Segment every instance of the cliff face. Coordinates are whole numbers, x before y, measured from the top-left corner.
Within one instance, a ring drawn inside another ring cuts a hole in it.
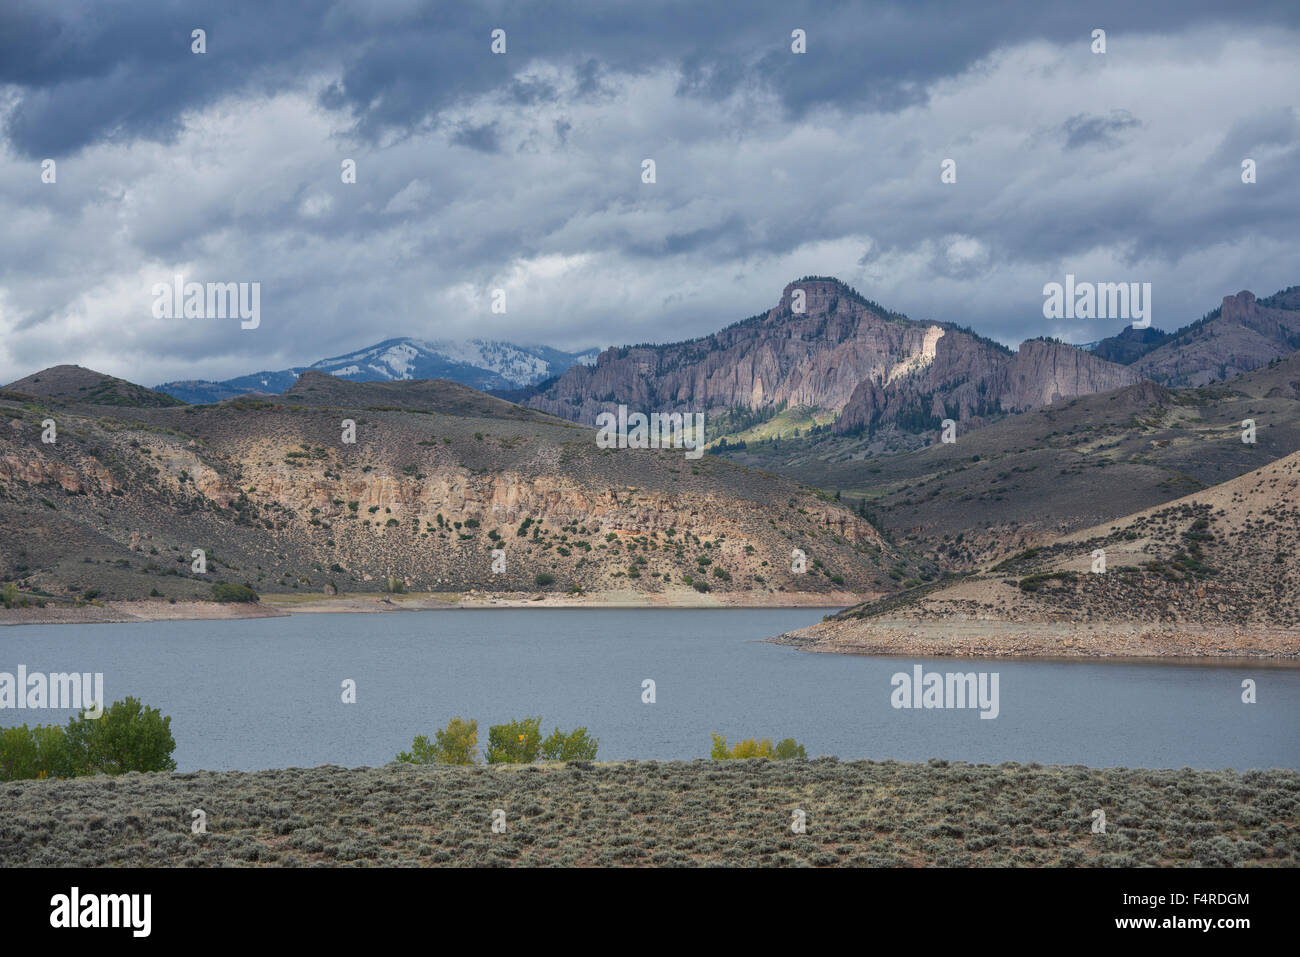
[[[594,366],[571,368],[554,386],[529,401],[532,406],[572,420],[594,425],[597,414],[621,403],[638,410],[718,412],[737,406],[759,411],[780,405],[809,406],[837,412],[845,408],[864,381],[884,387],[942,362],[942,382],[963,374],[963,366],[993,365],[1001,347],[932,323],[913,322],[869,302],[835,279],[813,279],[788,284],[774,309],[697,340],[654,347],[610,349],[601,354]],[[796,294],[803,293],[804,312],[795,313]],[[960,351],[944,338],[956,335]]]
[[[890,319],[836,281],[812,281],[787,285],[779,304],[768,312],[701,339],[661,346],[610,349],[601,354],[593,367],[573,367],[550,389],[529,401],[533,407],[579,422],[595,424],[597,414],[621,403],[640,411],[721,411],[736,405],[759,410],[783,403],[838,410],[844,406],[859,381],[866,376],[886,377],[902,364],[925,361],[936,335],[921,324]],[[801,289],[806,297],[804,313],[793,312],[795,289]]]
[[[634,410],[721,412],[736,406],[759,411],[783,405],[813,407],[840,413],[834,429],[842,434],[868,427],[895,427],[916,432],[946,417],[969,423],[1006,411],[1035,408],[1059,398],[1115,388],[1138,380],[1132,372],[1067,346],[1034,345],[1017,357],[1001,346],[949,325],[911,321],[871,303],[835,279],[810,279],[788,284],[774,309],[700,339],[667,345],[605,350],[592,367],[574,367],[529,405],[565,418],[593,425],[598,414],[623,404]],[[795,313],[796,297],[802,293],[804,312]]]
[[[909,431],[924,428],[947,416],[965,422],[997,413],[996,396],[987,385],[1008,360],[1005,352],[965,332],[935,327],[937,331],[931,362],[916,364],[890,379],[868,378],[860,382],[835,424],[836,433],[850,433],[869,427],[899,427]]]
[[[836,432],[849,433],[869,427],[926,428],[947,417],[961,423],[977,423],[996,413],[1028,411],[1063,399],[1116,389],[1142,381],[1140,376],[1131,369],[1104,360],[1069,345],[1033,339],[1022,344],[1018,352],[1011,356],[986,348],[983,342],[959,330],[949,330],[937,341],[934,362],[888,384],[869,380],[860,383],[835,425]]]
[[[1021,345],[1014,358],[1001,372],[999,400],[1004,410],[1023,411],[1040,407],[1068,398],[1108,391],[1139,383],[1142,379],[1134,370],[1105,360],[1069,345],[1041,340],[1029,340]]]
[[[1295,289],[1268,298],[1269,305],[1260,304],[1252,292],[1243,290],[1236,295],[1224,297],[1218,316],[1177,334],[1135,363],[1135,368],[1142,376],[1172,387],[1195,387],[1253,370],[1300,348],[1300,304]]]

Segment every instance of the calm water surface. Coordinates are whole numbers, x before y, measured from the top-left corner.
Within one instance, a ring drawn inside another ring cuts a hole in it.
[[[0,671],[103,672],[108,701],[132,695],[171,716],[179,769],[253,769],[324,764],[381,765],[456,715],[478,719],[482,746],[490,723],[541,714],[543,731],[586,725],[600,740],[600,759],[685,759],[707,757],[714,730],[734,741],[743,737],[796,738],[812,755],[905,760],[1034,761],[1107,767],[1300,768],[1300,669],[1253,663],[1206,665],[883,658],[811,654],[754,640],[816,622],[827,610],[489,609],[367,614],[332,614],[215,622],[26,626],[0,629]],[[982,721],[977,710],[896,710],[890,705],[892,675],[918,662],[928,670],[999,672],[999,715]],[[0,725],[65,722],[72,712],[0,710]],[[1241,683],[1247,677],[1257,682],[1257,704],[1242,704]],[[357,682],[357,704],[340,701],[344,678]],[[657,703],[642,704],[642,680],[655,680]]]

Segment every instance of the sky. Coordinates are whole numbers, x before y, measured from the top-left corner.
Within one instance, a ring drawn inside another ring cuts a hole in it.
[[[956,322],[1012,346],[1043,334],[1083,343],[1119,332],[1125,321],[1043,318],[1047,282],[1151,282],[1153,325],[1170,330],[1200,317],[1243,288],[1262,296],[1300,282],[1300,3],[1283,2],[890,3],[753,0],[737,3],[514,0],[475,4],[408,0],[159,2],[4,0],[0,23],[0,383],[64,362],[142,382],[221,378],[308,363],[398,336],[493,339],[571,349],[696,338],[773,307],[785,284],[807,274],[834,275],[887,308],[918,319]],[[157,317],[155,284],[185,281],[259,283],[260,321]],[[1243,160],[1255,160],[1255,183],[1242,182]],[[504,30],[505,53],[493,53],[493,30]],[[794,52],[793,30],[804,30],[806,53]],[[941,182],[945,159],[955,163],[955,182]],[[654,183],[643,182],[644,160],[654,160]],[[344,161],[355,162],[355,182],[343,182]]]

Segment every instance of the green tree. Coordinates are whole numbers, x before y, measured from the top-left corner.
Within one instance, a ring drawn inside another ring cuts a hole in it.
[[[506,724],[490,726],[487,753],[487,762],[492,764],[501,763],[530,763],[538,759],[541,745],[540,715],[538,717],[512,721]]]
[[[795,758],[806,758],[805,749],[792,738],[783,739],[774,749],[771,739],[745,739],[728,748],[725,736],[713,733],[712,740],[711,758],[715,760],[742,759],[759,757],[780,760]]]
[[[0,729],[0,780],[11,781],[39,777],[39,767],[37,743],[33,731],[25,725]]]
[[[170,757],[175,748],[175,742],[170,730],[170,717],[162,716],[159,710],[142,705],[136,698],[128,697],[108,707],[99,719],[88,718],[84,710],[75,718],[69,720],[65,735],[69,762],[78,774],[106,773],[112,775],[133,771],[174,771],[177,763]]]
[[[27,727],[27,725],[0,730],[0,780],[16,780],[38,778],[64,778],[73,776],[79,772],[70,761],[64,729],[57,725]]]
[[[56,725],[0,729],[0,781],[27,778],[63,778],[100,773],[117,774],[129,771],[173,771],[177,767],[171,755],[176,745],[169,729],[170,718],[162,716],[158,710],[142,706],[136,699],[130,697],[107,708],[100,718],[89,718],[84,710],[64,728]]]
[[[453,717],[445,730],[435,732],[437,744],[435,749],[437,763],[461,765],[477,764],[477,720],[464,721],[459,717]]]
[[[566,735],[557,727],[541,746],[542,757],[546,760],[573,761],[580,760],[594,760],[597,754],[599,739],[590,737],[586,727],[580,727]]]
[[[36,726],[32,730],[36,744],[38,767],[36,777],[69,778],[83,772],[74,765],[63,727],[57,725]]]
[[[792,738],[788,738],[781,741],[776,745],[775,756],[777,760],[787,760],[797,758],[806,759],[807,755],[804,747],[800,745]]]
[[[425,735],[417,735],[413,740],[412,751],[399,752],[396,759],[399,762],[417,764],[436,764],[437,756],[436,748]]]

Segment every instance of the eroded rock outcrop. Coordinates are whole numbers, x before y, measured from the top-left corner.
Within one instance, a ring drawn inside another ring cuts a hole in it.
[[[1022,411],[1041,407],[1063,399],[1113,390],[1138,383],[1142,377],[1131,368],[1107,361],[1070,345],[1048,340],[1029,340],[1021,345],[1013,360],[1005,367],[999,397],[1002,408],[1008,411]]]
[[[1143,376],[1174,387],[1195,387],[1259,368],[1300,348],[1300,292],[1292,288],[1270,297],[1262,304],[1251,291],[1244,290],[1233,296],[1224,297],[1218,316],[1184,330],[1139,360],[1134,367]]]

